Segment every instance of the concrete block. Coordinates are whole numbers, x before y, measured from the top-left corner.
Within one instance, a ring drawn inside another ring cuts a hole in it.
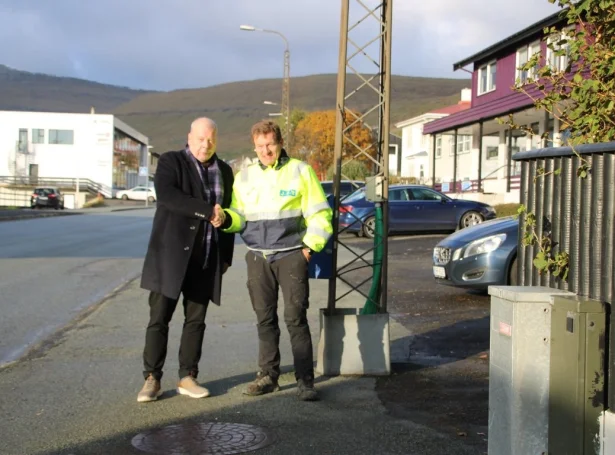
[[[329,314],[327,309],[320,309],[320,337],[318,345],[317,364],[316,371],[321,374],[329,376],[342,375],[389,375],[391,371],[389,317],[388,313],[381,314],[361,315],[358,309],[352,308],[339,308],[333,314]]]

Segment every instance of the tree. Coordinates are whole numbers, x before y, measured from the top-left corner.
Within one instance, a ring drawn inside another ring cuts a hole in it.
[[[309,114],[305,111],[300,109],[293,109],[290,113],[291,148],[294,141],[294,133],[297,129],[298,124]],[[286,122],[285,116],[279,116],[276,121],[276,122],[281,129],[283,136],[286,134]],[[294,147],[293,150],[288,150],[288,153],[294,156],[293,153]],[[288,147],[288,144],[285,145]]]
[[[528,76],[527,80],[518,80],[514,89],[529,96],[537,109],[549,112],[560,124],[560,131],[568,131],[567,142],[580,159],[581,164],[577,171],[579,177],[586,178],[590,171],[589,162],[575,151],[575,146],[581,144],[614,141],[615,137],[615,0],[547,0],[564,8],[562,12],[567,24],[563,29],[553,27],[544,29],[549,58],[545,59],[538,52],[519,68],[522,74]],[[567,280],[569,268],[569,254],[565,251],[555,252],[557,244],[553,242],[550,231],[537,232],[536,215],[521,205],[518,214],[523,216],[523,245],[536,245],[538,251],[532,263],[540,272],[549,272],[554,276]],[[531,129],[515,125],[512,116],[507,123],[513,128],[522,129],[529,134],[534,134]],[[546,175],[545,169],[537,168],[538,177]],[[560,168],[552,171],[556,176],[562,172]]]
[[[311,112],[298,123],[293,142],[293,153],[310,164],[320,175],[331,166],[333,162],[335,144],[336,114],[335,110]],[[345,161],[357,155],[357,149],[347,140],[348,136],[351,141],[367,151],[370,156],[374,157],[376,153],[371,130],[360,121],[353,124],[345,134],[345,139],[343,145],[343,157]],[[354,115],[359,118],[360,114],[354,112],[347,116],[347,126],[352,125]],[[364,156],[358,156],[357,161],[365,163],[369,160]],[[347,166],[343,166],[345,171]]]
[[[354,160],[345,165],[343,169],[343,173],[346,178],[352,180],[364,180],[371,174],[367,166],[362,162]],[[328,180],[333,180],[335,172],[335,166],[331,165],[328,169],[326,174]]]
[[[550,62],[545,61],[538,52],[519,70],[529,75],[528,83],[523,84],[519,80],[515,89],[528,95],[534,102],[536,108],[546,110],[560,121],[560,131],[567,130],[569,134],[568,143],[572,146],[584,143],[606,142],[615,140],[615,0],[547,0],[551,3],[557,2],[563,9],[562,14],[566,17],[567,26],[562,30],[553,27],[545,29],[546,41],[552,57]]]

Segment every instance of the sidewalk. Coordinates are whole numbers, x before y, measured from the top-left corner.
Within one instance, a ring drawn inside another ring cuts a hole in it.
[[[282,328],[282,362],[285,366],[281,392],[253,398],[242,395],[242,388],[254,377],[257,354],[257,340],[253,314],[246,291],[245,247],[237,244],[234,265],[225,276],[223,307],[210,306],[199,380],[211,390],[213,397],[197,400],[177,395],[175,391],[178,341],[181,328],[181,309],[177,310],[172,323],[165,375],[162,382],[164,394],[158,402],[143,404],[136,403],[136,394],[142,385],[141,358],[147,314],[147,293],[139,288],[137,280],[106,300],[91,314],[60,334],[29,359],[0,372],[0,454],[140,454],[130,443],[140,433],[173,425],[155,447],[176,437],[194,441],[197,435],[192,426],[183,434],[181,425],[220,423],[254,425],[265,429],[276,442],[253,453],[289,455],[316,454],[388,455],[473,454],[471,449],[426,427],[388,415],[376,395],[374,378],[358,377],[316,378],[322,400],[313,404],[296,401],[288,332]],[[318,309],[326,306],[327,280],[312,280],[310,318],[315,348],[318,341]],[[233,439],[220,436],[220,444],[227,451],[175,452],[180,453],[242,453],[246,451],[232,451],[233,444],[252,435],[244,432]],[[392,321],[391,340],[407,336],[405,329]],[[344,306],[362,306],[361,298]],[[148,453],[171,453],[167,450]]]

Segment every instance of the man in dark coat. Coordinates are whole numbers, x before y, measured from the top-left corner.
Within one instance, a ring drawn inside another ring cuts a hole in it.
[[[204,398],[210,393],[196,381],[205,327],[205,318],[209,300],[220,306],[222,276],[231,264],[234,246],[234,236],[217,230],[224,218],[223,208],[230,206],[233,182],[232,168],[216,156],[217,127],[211,119],[199,118],[192,123],[185,150],[164,153],[160,158],[154,180],[157,199],[157,208],[142,274],[141,287],[149,291],[150,320],[147,329],[143,358],[145,383],[138,395],[138,402],[154,401],[162,394],[160,382],[167,349],[169,324],[181,293],[183,297],[184,320],[179,353],[179,374],[178,393],[195,398]]]

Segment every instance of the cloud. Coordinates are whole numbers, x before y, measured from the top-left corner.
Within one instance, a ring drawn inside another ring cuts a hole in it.
[[[101,82],[147,89],[169,89],[206,86],[240,80],[282,77],[284,43],[277,35],[240,31],[238,25],[247,24],[283,32],[290,42],[292,76],[337,72],[341,3],[334,0],[225,0],[107,0],[100,2],[77,0],[30,1],[0,0],[0,41],[12,45],[0,47],[0,63],[19,69],[75,77],[86,77]],[[432,0],[428,1],[394,0],[392,69],[395,74],[440,77],[466,77],[464,73],[452,73],[452,64],[558,10],[546,0],[517,0],[514,6],[507,0]],[[377,35],[377,22],[368,18],[350,36],[361,46]],[[356,0],[351,0],[351,23],[367,13]],[[359,56],[354,62],[360,71],[373,71],[374,64]],[[377,0],[364,0],[368,6],[378,5]]]

